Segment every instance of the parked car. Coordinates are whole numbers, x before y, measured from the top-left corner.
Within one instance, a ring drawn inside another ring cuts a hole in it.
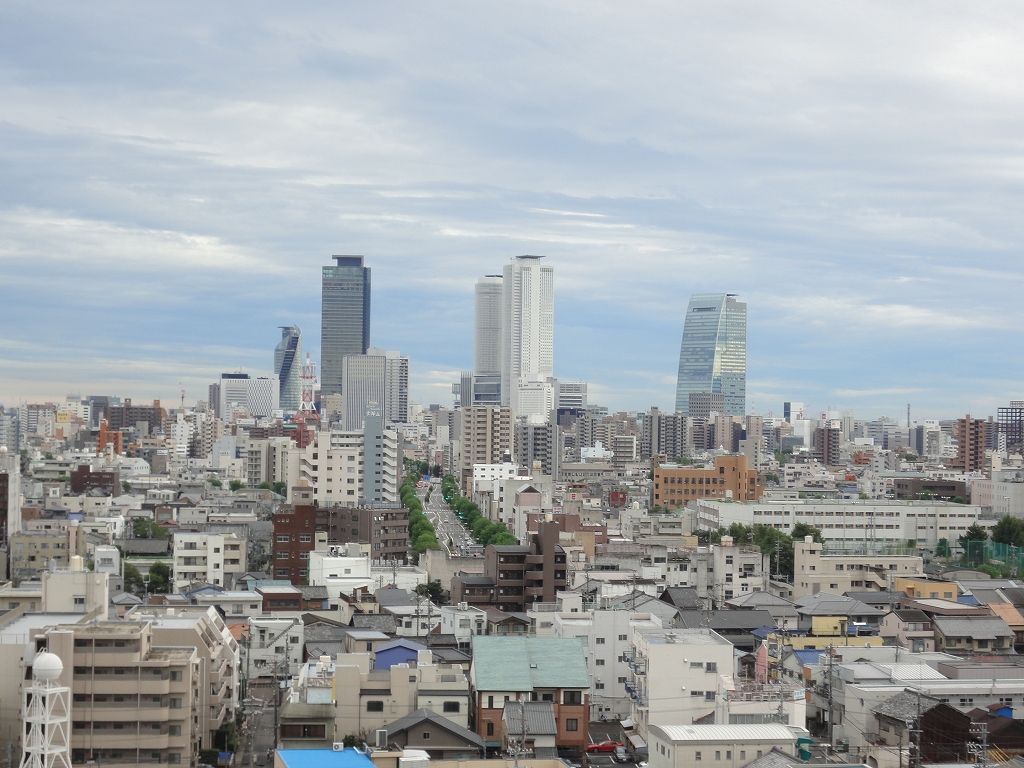
[[[631,758],[628,752],[624,746],[616,746],[614,750],[613,758],[616,762],[623,763],[631,762]]]
[[[622,743],[608,739],[603,741],[589,744],[587,747],[587,752],[614,752],[617,747],[624,747]]]

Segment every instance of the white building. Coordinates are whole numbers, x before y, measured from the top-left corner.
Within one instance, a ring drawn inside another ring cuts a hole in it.
[[[371,569],[371,563],[369,553],[363,553],[359,544],[331,546],[325,551],[313,551],[309,553],[309,585],[326,587],[332,606],[339,604],[341,594],[351,596],[356,589],[373,589],[374,578]]]
[[[553,376],[553,309],[554,289],[553,268],[541,265],[541,256],[518,256],[503,268],[501,360],[501,389],[502,405],[511,406],[515,401],[514,393],[521,378],[535,373],[544,379]]]
[[[301,617],[292,618],[269,616],[251,616],[249,620],[249,645],[247,658],[243,662],[246,668],[247,677],[287,676],[293,676],[298,674],[302,664],[304,641],[304,627]]]
[[[586,382],[570,381],[558,381],[558,389],[557,408],[571,408],[585,410],[588,404],[587,397],[588,386]]]
[[[779,723],[760,725],[723,725],[659,724],[651,726],[649,745],[649,762],[652,768],[690,768],[706,761],[722,768],[740,768],[775,749],[796,757],[798,736],[806,736],[804,728],[794,729]]]
[[[471,606],[466,603],[460,603],[456,605],[440,606],[440,617],[441,634],[455,636],[461,649],[469,651],[471,647],[471,638],[475,635],[485,635],[487,631],[487,613],[481,609]]]
[[[401,434],[392,428],[378,429],[381,420],[378,414],[373,414],[365,420],[371,429],[321,431],[315,442],[306,447],[299,457],[298,480],[304,480],[312,492],[314,502],[321,506],[357,506],[361,500],[398,502],[399,498],[398,489],[403,475]],[[289,484],[289,499],[292,490]]]
[[[231,586],[234,576],[246,572],[246,554],[243,549],[243,541],[234,534],[220,534],[201,532],[174,532],[172,573],[175,592],[195,581],[201,581],[220,586]]]
[[[794,541],[794,568],[793,597],[797,598],[822,592],[841,595],[849,591],[894,591],[896,577],[923,575],[923,561],[921,557],[913,556],[882,554],[862,555],[826,552],[822,544],[814,542],[812,537],[808,536],[802,541]]]

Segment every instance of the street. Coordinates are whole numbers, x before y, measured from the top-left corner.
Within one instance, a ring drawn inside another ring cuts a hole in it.
[[[470,548],[476,544],[471,534],[462,524],[460,519],[450,508],[444,500],[439,482],[432,482],[430,500],[425,505],[424,510],[428,519],[434,526],[438,541],[449,556],[464,556],[470,554]]]

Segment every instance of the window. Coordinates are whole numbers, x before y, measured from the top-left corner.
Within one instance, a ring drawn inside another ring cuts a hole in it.
[[[181,753],[168,753],[168,764],[180,764],[181,760]]]
[[[626,683],[627,679],[626,677],[619,677],[618,679],[618,683],[622,684]]]
[[[425,740],[429,740],[430,738],[430,732],[423,732],[422,735],[422,739]]]
[[[494,699],[493,695],[489,695],[488,698],[487,708],[493,709],[494,707]]]
[[[726,760],[731,760],[732,758],[732,754],[731,750],[727,750],[726,753]]]
[[[486,735],[490,736],[494,736],[494,726],[493,722],[488,721],[486,725]]]
[[[181,725],[169,725],[168,730],[168,735],[173,736],[181,736]]]
[[[384,712],[384,701],[367,701],[366,706],[366,712]]]
[[[182,671],[178,670],[172,670],[170,673],[170,680],[173,681],[180,682],[182,679]]]
[[[706,702],[707,701],[715,701],[716,692],[714,691],[707,691],[705,695]]]
[[[721,751],[716,750],[715,755],[715,760],[717,761],[721,759]]]
[[[623,634],[619,634],[621,635],[618,635],[618,640],[621,641],[626,641],[627,639],[627,635]]]
[[[460,713],[460,702],[456,701],[446,701],[443,705],[443,711],[446,713]]]
[[[702,759],[702,755],[700,751],[696,751],[695,754],[695,761],[701,761]]]
[[[717,662],[707,662],[705,665],[705,672],[712,672],[717,673]]]
[[[745,750],[740,750],[739,754],[739,758],[741,761],[746,759],[745,758]]]
[[[605,644],[605,638],[601,637],[597,637],[595,641],[596,644]]]
[[[170,698],[170,709],[182,709],[182,698]]]
[[[598,666],[604,666],[605,664],[605,660],[603,659],[595,659],[595,665]]]
[[[603,690],[605,687],[604,683],[599,682],[595,682],[594,686],[596,690]]]
[[[572,718],[567,718],[565,722],[565,727],[566,731],[578,731],[578,719]]]
[[[582,704],[582,692],[577,690],[578,691],[563,691],[563,704],[570,705],[578,705]]]

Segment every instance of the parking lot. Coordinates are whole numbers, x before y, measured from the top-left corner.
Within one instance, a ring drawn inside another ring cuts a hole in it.
[[[621,743],[626,743],[623,731],[617,721],[590,722],[588,736],[589,743],[598,743],[606,740],[610,740]],[[615,765],[624,768],[635,768],[636,764],[631,760],[625,763],[616,762],[612,752],[589,752],[586,757],[589,765],[604,768],[610,768]]]

